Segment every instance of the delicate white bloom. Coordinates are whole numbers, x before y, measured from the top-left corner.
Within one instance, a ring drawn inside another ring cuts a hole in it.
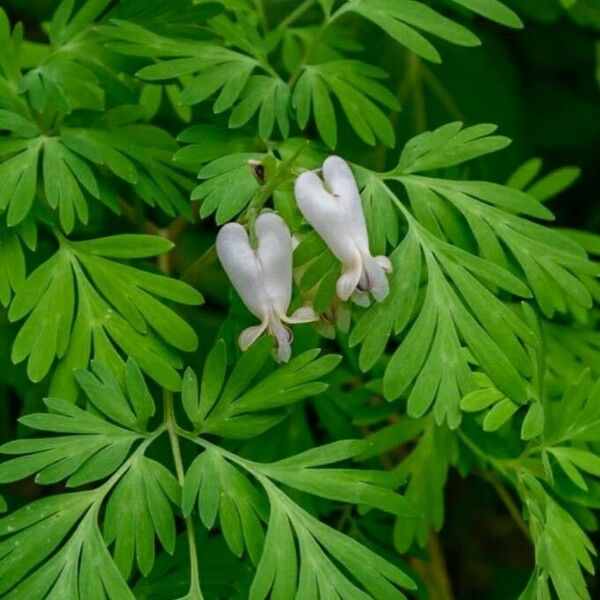
[[[248,235],[244,227],[236,223],[226,224],[219,230],[216,241],[217,254],[224,269],[236,290],[249,310],[261,321],[259,325],[247,328],[240,334],[239,341],[240,346],[244,351],[265,331],[276,338],[277,349],[276,356],[278,360],[287,362],[291,355],[292,332],[283,323],[303,323],[313,321],[317,318],[311,307],[303,306],[288,317],[287,313],[291,298],[292,284],[292,240],[290,232],[284,221],[274,213],[263,213],[257,219],[255,225],[256,236],[258,243],[256,250],[251,247]]]
[[[371,292],[376,300],[381,301],[388,295],[389,287],[386,272],[391,272],[392,268],[390,260],[384,256],[373,257],[370,252],[367,230],[359,192],[355,179],[347,163],[338,156],[330,156],[324,161],[322,170],[323,180],[315,173],[308,171],[298,177],[295,184],[295,193],[298,206],[304,217],[319,234],[342,264],[343,270],[336,286],[338,298],[345,300],[351,297],[359,304],[368,304],[367,292]]]

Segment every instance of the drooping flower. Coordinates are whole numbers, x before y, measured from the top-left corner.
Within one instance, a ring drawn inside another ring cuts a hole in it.
[[[322,169],[323,181],[315,172],[307,171],[298,177],[295,184],[295,193],[298,206],[304,217],[323,239],[342,264],[342,274],[336,283],[337,296],[344,301],[350,298],[361,304],[368,303],[367,292],[371,293],[376,300],[381,301],[388,295],[389,287],[386,272],[392,272],[392,264],[386,256],[372,256],[369,249],[368,235],[360,195],[354,176],[347,163],[338,156],[330,156],[324,161]]]
[[[310,322],[317,318],[311,307],[303,306],[291,315],[287,316],[292,290],[292,256],[293,250],[291,234],[285,222],[274,213],[265,213],[256,218],[255,231],[258,243],[256,249],[252,249],[246,228],[237,223],[228,223],[219,230],[216,242],[217,254],[224,269],[236,290],[246,306],[260,321],[259,325],[250,327],[244,330],[239,337],[239,344],[242,350],[246,350],[265,330],[276,339],[276,359],[287,363],[291,355],[292,332],[283,323],[289,324]]]

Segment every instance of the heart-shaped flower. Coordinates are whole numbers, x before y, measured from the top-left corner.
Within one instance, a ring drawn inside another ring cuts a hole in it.
[[[239,336],[240,349],[245,350],[265,331],[276,338],[276,358],[280,361],[287,362],[291,355],[292,332],[282,323],[303,323],[313,321],[317,318],[311,307],[303,306],[290,316],[286,316],[292,295],[292,260],[293,246],[291,234],[285,222],[275,213],[263,213],[255,221],[255,232],[258,243],[256,249],[252,248],[246,229],[238,223],[228,223],[219,230],[216,242],[217,254],[224,269],[236,290],[246,306],[260,321],[259,325],[247,328]]]
[[[376,300],[381,301],[388,295],[389,287],[386,272],[392,272],[391,261],[385,256],[372,256],[369,249],[368,235],[359,191],[351,169],[344,160],[336,156],[330,156],[324,161],[322,169],[323,181],[315,172],[307,171],[298,177],[295,184],[295,193],[298,207],[305,218],[323,239],[342,264],[342,274],[336,284],[337,295],[342,301],[352,297],[358,304],[368,304],[367,292],[371,293]]]

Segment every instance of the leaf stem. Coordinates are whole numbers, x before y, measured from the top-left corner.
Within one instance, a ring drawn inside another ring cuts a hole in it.
[[[467,447],[475,454],[483,460],[483,461],[491,466],[513,484],[515,483],[502,461],[494,458],[485,452],[462,431],[458,429],[457,433],[460,438]]]
[[[498,477],[494,473],[490,473],[486,471],[483,471],[478,474],[492,486],[507,509],[516,524],[529,541],[531,538],[530,531],[522,517],[521,513],[516,503],[506,487]]]
[[[164,418],[164,425],[168,433],[177,479],[182,489],[185,481],[185,470],[183,464],[178,433],[178,428],[175,417],[173,395],[172,391],[163,388]],[[199,574],[197,548],[193,523],[191,516],[185,518],[186,533],[188,542],[190,565],[190,585],[188,594],[186,598],[189,600],[203,600]],[[164,253],[158,256],[158,266],[167,276],[170,272],[170,265],[168,253]]]
[[[485,471],[480,471],[479,475],[493,486],[499,497],[506,507],[519,529],[523,532],[527,539],[530,539],[530,532],[522,517],[519,509],[506,487],[495,473],[489,473]],[[516,488],[518,487],[516,481],[510,474],[503,461],[498,460],[488,455],[463,432],[458,429],[458,435],[465,445],[474,453],[487,463]]]
[[[173,394],[170,390],[163,390],[164,412],[165,425],[167,430],[171,447],[177,478],[181,487],[183,487],[185,478],[185,471],[183,465],[179,440],[178,429],[175,419],[174,411]],[[203,596],[201,591],[198,564],[197,548],[193,524],[191,516],[187,516],[185,520],[187,538],[188,542],[190,562],[190,586],[188,594],[188,598],[193,599],[202,600]]]
[[[284,28],[288,27],[299,18],[310,8],[315,4],[315,0],[305,0],[285,18],[276,26],[279,28]]]
[[[465,121],[465,117],[455,101],[447,89],[431,69],[426,65],[422,63],[420,64],[422,80],[427,84],[451,117],[459,121]]]
[[[207,250],[196,259],[192,263],[184,272],[181,276],[181,280],[189,284],[194,285],[198,280],[200,275],[206,267],[216,260],[217,257],[215,244],[211,244]]]
[[[418,134],[427,130],[427,111],[423,86],[422,61],[418,55],[411,53],[409,56],[409,67],[411,74],[413,90],[413,99],[415,115],[415,128]]]
[[[429,595],[429,600],[454,600],[454,596],[445,558],[440,541],[439,536],[435,533],[431,531],[427,543],[427,559],[414,556],[409,559],[412,566],[422,579]]]
[[[96,492],[99,493],[99,497],[95,503],[99,506],[103,501],[105,496],[114,486],[117,482],[129,469],[138,456],[142,455],[146,450],[165,430],[164,426],[154,431],[151,435],[142,442],[121,466],[114,472],[110,478],[99,487],[97,488]]]
[[[290,89],[294,86],[311,57],[314,51],[318,45],[329,26],[347,10],[348,5],[344,4],[332,15],[327,17],[311,41],[306,47],[304,54],[297,69],[288,81],[288,86]]]
[[[262,29],[265,34],[269,31],[269,28],[267,16],[262,0],[254,0],[253,3],[258,14]]]

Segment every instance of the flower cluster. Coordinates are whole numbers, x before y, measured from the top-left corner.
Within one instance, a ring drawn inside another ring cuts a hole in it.
[[[260,321],[259,325],[247,328],[240,334],[239,345],[245,351],[265,330],[276,339],[276,358],[281,361],[290,360],[292,333],[284,324],[313,322],[318,319],[311,307],[305,305],[287,317],[292,294],[292,265],[293,243],[290,229],[276,213],[266,212],[257,217],[254,228],[258,245],[253,249],[246,229],[238,223],[228,223],[221,228],[217,236],[216,246],[218,257],[234,287],[247,307]],[[322,238],[342,265],[342,273],[337,282],[336,289],[338,297],[344,301],[350,299],[362,305],[369,303],[368,293],[380,302],[387,296],[389,289],[386,273],[392,270],[390,260],[384,256],[373,257],[370,253],[368,235],[359,192],[355,179],[347,163],[337,156],[330,156],[323,162],[321,179],[315,172],[307,171],[298,177],[295,184],[295,194],[298,207],[305,219]]]

